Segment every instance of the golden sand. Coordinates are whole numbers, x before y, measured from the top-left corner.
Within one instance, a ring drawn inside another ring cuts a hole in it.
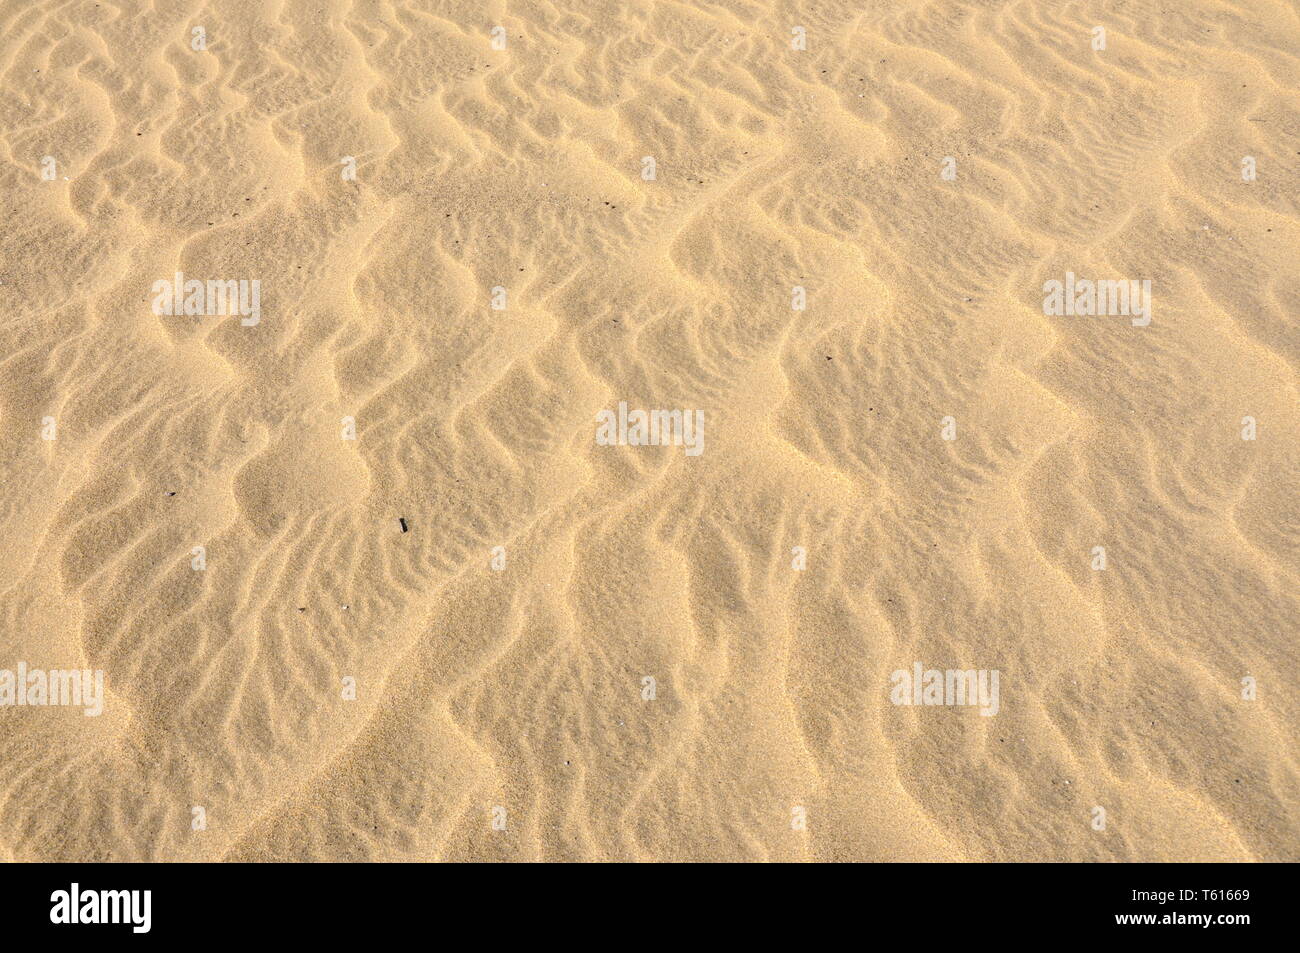
[[[0,669],[102,671],[102,714],[32,700],[0,706],[0,857],[15,860],[1300,860],[1297,692],[1300,578],[1300,13],[1285,0],[952,0],[439,2],[435,0],[0,0]],[[1045,284],[1067,278],[1151,282],[1151,315],[1045,313]],[[702,446],[598,442],[598,416],[632,410],[703,412]],[[921,668],[998,673],[998,705],[930,704],[899,680]],[[259,282],[256,312],[212,313],[208,282]],[[160,305],[178,271],[207,295]]]

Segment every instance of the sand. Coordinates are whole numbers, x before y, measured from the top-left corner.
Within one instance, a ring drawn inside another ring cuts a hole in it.
[[[1296,673],[1300,610],[1300,13],[1283,0],[939,0],[457,3],[428,0],[0,0],[0,671],[0,857],[9,860],[1268,861],[1300,859]],[[35,682],[85,672],[81,704],[36,701]],[[1124,281],[1127,314],[1110,288],[1090,310],[1082,280]],[[651,442],[636,411],[662,411]],[[1051,281],[1073,306],[1053,314]],[[86,702],[102,672],[101,712]]]

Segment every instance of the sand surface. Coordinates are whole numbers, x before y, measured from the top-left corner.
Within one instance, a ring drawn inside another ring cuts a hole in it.
[[[0,669],[102,671],[103,711],[39,703],[0,706],[0,858],[11,860],[1300,860],[1300,587],[1300,12],[1285,0],[816,0],[812,2],[313,0],[0,0]],[[1067,276],[1150,282],[1150,323],[1121,314],[1045,314],[1045,283]],[[703,412],[700,445],[604,445],[597,415],[626,408]],[[894,672],[998,672],[998,705],[896,704]],[[260,283],[257,314],[167,313],[157,297],[179,271],[187,280]]]

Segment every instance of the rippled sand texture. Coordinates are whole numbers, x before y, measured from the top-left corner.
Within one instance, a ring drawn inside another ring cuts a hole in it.
[[[103,669],[108,699],[98,719],[71,708],[0,708],[0,854],[15,860],[1300,860],[1297,724],[1300,500],[1300,14],[1283,0],[873,0],[808,2],[376,2],[372,0],[0,0],[0,474],[0,667]],[[1153,320],[1043,315],[1043,282],[1076,275],[1152,280]],[[1000,671],[1001,711],[890,704],[890,673],[914,665]],[[703,409],[705,450],[596,445],[595,414],[623,400],[632,408]],[[261,318],[155,315],[152,284],[180,270],[188,277],[261,281]]]

